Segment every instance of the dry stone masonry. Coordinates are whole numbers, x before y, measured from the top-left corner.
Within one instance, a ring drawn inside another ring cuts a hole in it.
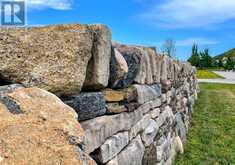
[[[191,119],[193,112],[193,106],[199,91],[196,76],[196,69],[186,62],[179,61],[158,53],[155,49],[142,46],[130,45],[124,45],[112,42],[110,29],[103,25],[63,25],[27,28],[0,28],[0,81],[1,85],[0,90],[0,164],[14,165],[19,164],[56,164],[101,165],[173,165],[176,154],[183,154]]]

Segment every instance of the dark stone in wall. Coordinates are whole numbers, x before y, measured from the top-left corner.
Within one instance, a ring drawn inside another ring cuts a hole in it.
[[[79,121],[82,121],[94,118],[100,116],[104,115],[106,112],[106,107],[105,100],[101,92],[88,92],[86,93],[82,93],[78,95],[69,96],[65,98],[62,98],[63,102],[70,106],[77,112]]]
[[[113,88],[122,88],[129,87],[132,83],[133,85],[134,80],[136,77],[140,68],[140,63],[141,55],[137,48],[133,47],[121,46],[122,47],[118,47],[118,51],[122,54],[126,61],[128,66],[128,73],[126,77],[118,82]]]
[[[128,66],[124,58],[120,52],[118,52],[118,50],[114,48],[113,47],[111,53],[110,68],[109,83],[109,87],[112,88],[116,88],[117,84],[121,82],[120,81],[126,78],[128,71]]]

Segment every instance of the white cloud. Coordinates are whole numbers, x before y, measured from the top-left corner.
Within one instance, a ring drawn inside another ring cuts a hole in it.
[[[70,0],[27,0],[27,4],[28,8],[37,8],[35,9],[50,8],[60,10],[66,10],[71,9],[72,5],[72,1]]]
[[[178,40],[176,42],[176,46],[191,46],[195,43],[201,45],[213,45],[218,44],[218,42],[214,40],[206,38],[186,38],[188,39]]]
[[[25,0],[26,4],[28,9],[42,9],[49,8],[59,10],[68,10],[72,8],[72,1],[74,0]],[[21,0],[7,0],[10,1],[23,1]],[[0,2],[3,1],[5,0],[0,0]]]
[[[196,27],[212,25],[222,23],[231,19],[235,19],[235,0],[222,0],[224,1],[218,0],[166,0],[161,4],[156,2],[150,10],[143,13],[140,15],[144,18],[159,26],[159,25],[164,26],[170,28]]]

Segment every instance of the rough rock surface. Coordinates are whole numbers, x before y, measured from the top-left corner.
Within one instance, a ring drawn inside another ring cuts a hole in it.
[[[128,67],[127,63],[125,59],[119,51],[115,48],[113,48],[112,51],[112,53],[110,67],[110,74],[109,85],[111,88],[115,88],[119,82],[121,80],[125,78],[128,72]]]
[[[110,69],[111,49],[111,32],[106,26],[100,25],[91,25],[90,27],[94,33],[93,47],[92,52],[92,57],[90,61],[89,62],[86,74],[86,79],[84,84],[84,88],[89,89],[100,89],[105,88],[108,84],[109,79]]]
[[[116,102],[123,101],[125,96],[125,92],[121,91],[118,91],[110,89],[107,89],[103,91],[103,95],[104,95],[106,101],[109,102]]]
[[[84,132],[77,120],[77,115],[72,109],[61,101],[54,95],[38,88],[32,87],[34,88],[20,88],[13,91],[9,91],[5,93],[6,97],[10,97],[18,106],[22,112],[21,114],[14,114],[9,111],[4,103],[0,103],[0,130],[1,134],[0,139],[0,150],[1,164],[13,165],[18,164],[51,164],[56,165],[63,164],[94,165],[97,164],[79,149],[77,145],[81,143],[84,137]]]
[[[151,111],[150,112],[151,118],[155,119],[156,118],[160,115],[160,108],[156,108]]]
[[[161,99],[159,98],[152,100],[138,107],[138,110],[142,111],[144,114],[148,113],[150,110],[161,106]]]
[[[158,118],[155,119],[156,122],[159,127],[161,127],[167,119],[172,122],[174,118],[174,115],[171,108],[168,106],[166,107],[165,107],[164,111],[160,114]]]
[[[142,160],[144,155],[144,151],[145,149],[140,137],[141,136],[137,136],[136,138],[132,140],[130,144],[118,155],[114,161],[108,162],[107,165],[142,165]]]
[[[75,25],[62,25],[42,27],[32,28],[0,28],[0,70],[1,78],[7,82],[20,83],[24,84],[26,86],[36,86],[47,90],[57,94],[64,94],[79,93],[85,79],[87,65],[92,55],[93,50],[94,32],[90,26],[77,24]]]
[[[122,45],[117,48],[118,51],[122,54],[126,61],[128,66],[128,73],[126,77],[118,82],[116,86],[113,87],[115,88],[122,88],[129,87],[134,81],[139,71],[140,65],[141,53],[140,49],[136,47],[126,46]]]
[[[154,143],[152,143],[149,147],[145,148],[145,152],[144,157],[142,163],[142,165],[156,165],[157,161],[157,154],[156,147]]]
[[[127,112],[129,110],[123,105],[118,104],[120,103],[108,103],[107,105],[106,103],[107,113],[110,114],[116,114],[124,112]]]
[[[147,85],[135,85],[133,86],[137,89],[137,93],[138,97],[137,101],[139,104],[143,104],[150,101],[155,99],[161,96],[161,87],[157,84],[149,86]]]
[[[86,153],[90,153],[96,149],[104,143],[107,138],[121,131],[126,131],[128,130],[136,123],[141,119],[143,115],[141,111],[133,111],[135,112],[127,113],[123,113],[115,115],[109,116],[104,116],[82,122],[81,124],[85,131],[85,138],[86,136],[84,143],[84,149]]]
[[[104,115],[106,112],[106,107],[105,100],[102,93],[100,92],[86,92],[78,95],[74,95],[66,97],[67,98],[62,98],[65,103],[73,108],[77,112],[79,121],[82,121],[94,118],[98,116]]]
[[[137,136],[138,134],[139,133],[143,131],[144,131],[144,129],[148,126],[150,122],[151,116],[147,114],[148,115],[146,115],[139,121],[130,129],[129,137],[130,139],[131,140]]]
[[[181,139],[184,144],[186,142],[186,138],[187,132],[185,125],[183,121],[182,116],[180,113],[178,113],[175,115],[176,125],[176,132],[177,134]]]
[[[119,133],[115,135],[114,135],[108,139],[106,141],[98,150],[97,153],[98,151],[97,159],[98,157],[99,162],[104,163],[108,162],[110,160],[116,156],[124,147],[128,145],[129,141],[129,139],[128,132],[121,132],[123,133]]]
[[[149,124],[145,129],[142,134],[141,137],[143,141],[145,146],[147,147],[151,145],[152,142],[153,144],[154,139],[158,132],[159,128],[157,124],[154,120],[151,119]]]

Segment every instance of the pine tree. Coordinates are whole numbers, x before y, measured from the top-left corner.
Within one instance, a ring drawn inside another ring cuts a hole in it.
[[[208,68],[212,67],[212,62],[213,58],[209,55],[209,49],[204,49],[204,51],[200,52],[200,67],[204,68]]]
[[[199,67],[200,61],[200,57],[198,53],[198,47],[195,43],[192,48],[192,52],[191,56],[188,60],[188,62],[189,62],[194,66]]]

